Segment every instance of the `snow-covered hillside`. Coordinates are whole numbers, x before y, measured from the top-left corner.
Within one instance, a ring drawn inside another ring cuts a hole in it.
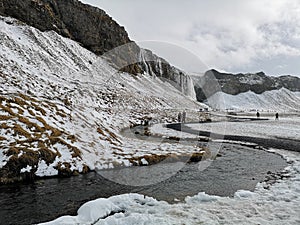
[[[208,98],[207,103],[209,105],[213,108],[223,110],[227,109],[242,110],[276,111],[283,112],[300,111],[300,92],[293,92],[283,88],[279,90],[267,91],[261,94],[257,94],[251,91],[234,95],[227,94],[223,92],[218,92]]]
[[[75,42],[60,36],[54,32],[42,32],[10,18],[0,17],[0,84],[0,164],[1,182],[6,182],[6,178],[16,177],[23,174],[27,176],[34,174],[42,176],[59,174],[66,175],[98,168],[110,168],[116,166],[127,166],[131,164],[130,160],[137,155],[160,154],[160,148],[145,148],[142,152],[137,144],[130,143],[129,139],[125,139],[118,133],[121,129],[140,123],[144,120],[163,121],[171,121],[176,117],[179,110],[186,109],[199,109],[199,103],[183,95],[168,82],[163,81],[155,76],[143,75],[133,75],[118,72],[109,65],[106,61],[85,49]],[[164,148],[164,154],[174,150],[174,146],[172,149]]]

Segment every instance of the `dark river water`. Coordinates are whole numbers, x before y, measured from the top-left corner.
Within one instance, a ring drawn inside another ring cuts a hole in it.
[[[84,203],[90,200],[102,197],[106,198],[115,195],[127,193],[139,193],[154,197],[159,200],[164,200],[174,204],[174,198],[182,200],[187,196],[191,196],[201,192],[222,196],[233,196],[234,192],[240,189],[249,190],[253,190],[258,182],[263,181],[270,172],[275,173],[279,172],[288,165],[281,156],[264,151],[244,146],[229,144],[223,144],[220,152],[220,156],[208,167],[202,171],[198,170],[199,163],[192,163],[186,164],[176,173],[172,176],[158,183],[145,186],[131,186],[119,184],[102,177],[101,173],[94,172],[84,175],[68,178],[56,178],[40,180],[30,184],[24,184],[4,185],[0,186],[0,224],[6,225],[11,224],[32,224],[52,220],[63,215],[76,215],[77,209]],[[116,173],[125,172],[124,174],[135,174],[143,171],[146,175],[149,168],[145,167],[133,167],[124,169],[120,171],[115,170]],[[173,163],[160,163],[155,170],[159,173],[163,173],[165,169],[173,166]]]

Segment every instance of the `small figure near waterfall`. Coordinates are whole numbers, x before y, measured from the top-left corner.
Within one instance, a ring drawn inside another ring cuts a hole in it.
[[[275,115],[275,120],[278,120],[279,119],[279,115],[278,111]]]
[[[186,111],[183,111],[182,116],[182,123],[185,123],[186,121]]]
[[[182,117],[182,115],[180,111],[178,114],[178,122],[181,123]]]

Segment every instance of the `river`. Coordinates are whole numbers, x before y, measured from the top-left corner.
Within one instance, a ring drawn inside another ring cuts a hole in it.
[[[250,190],[254,190],[257,183],[266,179],[271,174],[275,174],[281,171],[288,164],[281,156],[261,150],[244,146],[232,144],[223,144],[220,155],[209,167],[202,171],[198,170],[198,163],[190,163],[181,168],[174,176],[155,184],[144,186],[135,187],[118,184],[106,179],[100,175],[101,173],[94,172],[69,178],[60,178],[42,179],[30,184],[22,184],[4,185],[0,186],[0,203],[1,207],[0,212],[1,224],[6,225],[29,224],[42,222],[52,220],[63,215],[75,215],[78,208],[84,203],[93,199],[127,193],[138,193],[148,195],[160,200],[164,200],[171,203],[175,203],[174,199],[182,200],[187,196],[192,196],[200,192],[205,192],[212,195],[229,196],[233,196],[234,192],[239,189]],[[139,173],[143,170],[146,175],[148,167],[133,167],[122,169],[130,173]],[[166,167],[174,166],[170,163],[159,163],[157,171],[164,171]]]

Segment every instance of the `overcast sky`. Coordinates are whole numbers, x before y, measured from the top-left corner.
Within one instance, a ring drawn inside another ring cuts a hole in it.
[[[135,40],[141,45],[153,49],[155,53],[168,59],[173,64],[190,72],[202,72],[206,69],[213,68],[230,72],[253,72],[264,71],[270,75],[292,74],[300,76],[300,0],[294,0],[168,0],[83,0],[83,2],[91,4],[103,9],[127,30],[131,39]],[[149,40],[154,42],[144,42]],[[185,49],[182,53],[180,49]]]

